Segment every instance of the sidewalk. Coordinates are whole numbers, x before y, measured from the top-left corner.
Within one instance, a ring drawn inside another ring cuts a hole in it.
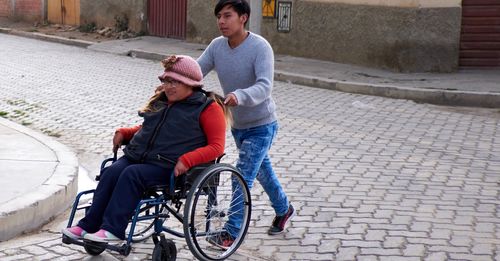
[[[78,172],[78,163],[74,154],[65,147],[49,138],[0,117],[0,137],[4,143],[0,150],[0,222],[0,242],[23,232],[33,230],[67,208],[73,199],[76,192],[76,179]],[[415,74],[404,74],[362,67],[288,56],[275,55],[275,80],[284,81],[315,87],[353,93],[374,95],[402,99],[410,99],[418,102],[459,106],[472,106],[492,108],[500,108],[500,69],[466,70],[448,74],[423,73]],[[98,43],[31,32],[18,31],[7,28],[0,28],[0,33],[5,33],[83,47],[93,50],[140,58],[159,60],[170,54],[184,54],[196,57],[200,55],[206,46],[172,39],[145,36],[131,39],[106,41]]]
[[[409,99],[417,102],[456,106],[469,106],[491,108],[500,108],[500,68],[472,69],[463,69],[453,73],[399,73],[378,69],[282,55],[275,55],[275,80],[352,93],[380,96],[399,99]],[[26,32],[0,27],[0,33],[5,33],[88,48],[93,50],[146,59],[160,60],[170,54],[184,54],[198,57],[207,45],[188,43],[181,40],[146,36],[122,40],[112,40],[99,43],[32,32]]]
[[[470,106],[492,108],[500,108],[500,68],[492,69],[470,69],[448,74],[427,73],[404,74],[356,66],[282,55],[275,55],[275,80],[315,87],[360,94],[374,95],[392,98],[413,100],[417,102],[457,106]],[[160,60],[170,54],[186,54],[197,58],[207,46],[200,44],[187,43],[179,40],[146,36],[132,39],[110,41],[94,44],[89,44],[88,49],[140,58]]]
[[[0,149],[0,242],[14,237],[22,233],[37,229],[67,209],[74,199],[77,189],[78,161],[74,153],[63,145],[44,135],[0,117],[0,139],[2,143]]]

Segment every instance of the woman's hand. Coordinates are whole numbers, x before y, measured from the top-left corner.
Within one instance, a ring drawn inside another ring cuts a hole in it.
[[[181,160],[178,160],[174,169],[174,173],[175,177],[177,177],[183,174],[188,171],[188,168],[183,164]]]
[[[113,139],[113,153],[117,153],[118,148],[122,145],[124,138],[122,134],[118,131],[116,131],[114,136]]]

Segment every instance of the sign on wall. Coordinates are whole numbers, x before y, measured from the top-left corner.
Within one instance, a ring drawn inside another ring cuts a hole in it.
[[[263,17],[274,18],[276,15],[275,9],[276,5],[276,1],[274,0],[263,0],[262,3],[262,15]]]
[[[278,32],[289,32],[291,28],[291,12],[292,2],[288,1],[279,1],[278,4],[278,12],[277,16],[278,16],[277,24],[277,28]]]

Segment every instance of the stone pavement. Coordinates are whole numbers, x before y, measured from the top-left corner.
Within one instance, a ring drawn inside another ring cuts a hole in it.
[[[280,81],[333,90],[401,99],[409,99],[417,102],[456,106],[469,106],[493,108],[500,108],[500,68],[470,69],[462,69],[454,73],[398,73],[385,70],[330,62],[283,55],[275,55],[275,79]],[[26,32],[0,27],[0,32],[49,41],[84,47],[94,50],[147,59],[160,60],[170,54],[184,54],[198,57],[207,45],[188,43],[181,40],[146,36],[122,40],[106,41],[98,43],[49,35],[34,32]]]
[[[286,190],[299,212],[286,236],[272,237],[262,234],[274,216],[260,187],[253,189],[254,207],[251,229],[239,258],[277,260],[500,260],[499,178],[500,166],[500,118],[497,110],[442,107],[402,100],[396,100],[310,88],[295,84],[295,80],[276,82],[274,94],[278,104],[281,130],[271,154]],[[130,125],[136,119],[134,111],[151,92],[137,86],[154,86],[156,79],[149,74],[158,70],[158,63],[94,51],[108,43],[91,46],[88,50],[0,35],[0,75],[2,86],[0,90],[0,111],[8,113],[5,117],[44,132],[72,148],[84,164],[96,165],[97,159],[109,151],[110,134],[116,126]],[[0,259],[11,260],[71,258],[77,260],[85,257],[80,248],[61,246],[58,231],[64,224],[64,217],[58,217],[58,221],[34,235],[0,243]],[[151,252],[151,243],[136,246],[130,260],[148,258]],[[165,53],[195,52],[196,48],[174,40]],[[496,97],[494,81],[496,74],[485,71],[482,84],[491,80],[492,85],[481,92]],[[136,48],[122,53],[133,57],[164,56]],[[228,136],[228,161],[234,162],[235,149]],[[218,85],[214,74],[207,78],[207,88]],[[190,259],[185,247],[178,242],[182,259]],[[104,259],[115,260],[116,256],[105,254]],[[159,38],[126,41],[154,41]],[[42,92],[36,86],[43,86]]]

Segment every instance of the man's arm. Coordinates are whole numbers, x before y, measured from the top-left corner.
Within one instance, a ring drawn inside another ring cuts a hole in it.
[[[214,67],[214,58],[212,48],[213,41],[212,41],[197,60],[197,61],[201,68],[204,78]]]
[[[253,65],[256,79],[254,84],[247,88],[243,89],[239,89],[233,92],[237,99],[239,106],[254,106],[259,104],[266,100],[271,94],[272,90],[274,74],[274,56],[273,51],[270,45],[267,43],[262,45],[258,50],[256,58]]]

